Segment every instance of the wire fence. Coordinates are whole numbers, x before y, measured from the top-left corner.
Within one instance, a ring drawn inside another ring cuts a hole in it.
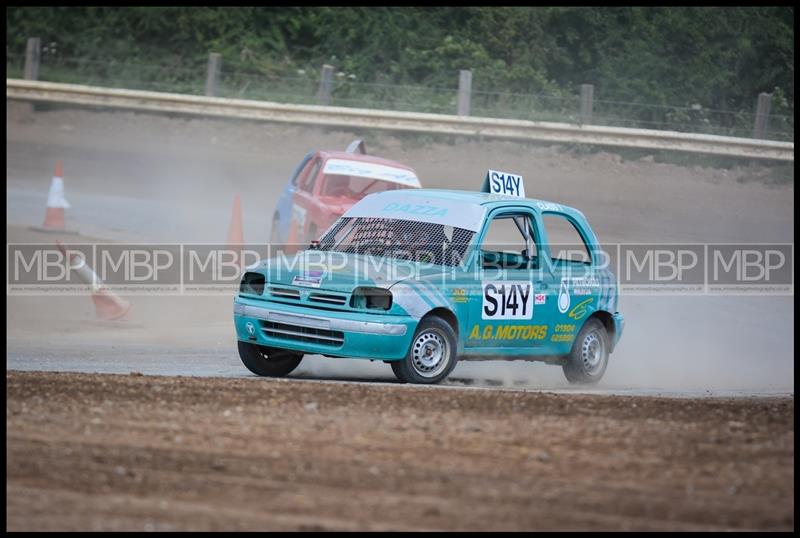
[[[177,60],[156,64],[130,61],[94,60],[64,57],[43,53],[40,61],[38,79],[44,81],[199,95],[205,94],[206,64],[199,59],[192,66]],[[640,128],[743,137],[754,137],[755,97],[753,111],[718,110],[697,104],[686,106],[674,106],[593,99],[591,123],[596,125]],[[457,76],[450,87],[360,82],[353,76],[338,71],[333,77],[328,105],[333,106],[447,114],[456,114],[458,105]],[[261,100],[294,104],[319,104],[320,70],[298,70],[295,76],[276,75],[264,72],[226,67],[223,63],[216,85],[216,96],[252,100]],[[587,119],[582,115],[580,95],[564,91],[560,95],[528,94],[472,90],[470,100],[470,115],[478,117],[558,122],[580,124]],[[784,103],[775,103],[769,117],[764,138],[781,141],[794,141],[794,108]],[[7,53],[7,77],[23,78],[25,55]]]

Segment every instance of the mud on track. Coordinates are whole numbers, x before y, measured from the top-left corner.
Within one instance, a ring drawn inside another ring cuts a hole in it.
[[[122,530],[321,529],[624,530],[794,529],[794,398],[689,399],[536,393],[512,391],[297,381],[7,372],[7,530]]]

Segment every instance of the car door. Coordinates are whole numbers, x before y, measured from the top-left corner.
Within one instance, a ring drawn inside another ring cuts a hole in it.
[[[546,335],[546,327],[540,323],[536,303],[541,291],[536,289],[534,280],[538,266],[538,249],[533,222],[533,212],[526,207],[497,209],[488,216],[478,244],[476,274],[478,278],[470,306],[468,331],[465,347],[487,351],[495,349],[499,352],[506,350],[524,351],[541,345]]]
[[[274,215],[277,219],[277,224],[274,217],[271,225],[278,227],[276,232],[269,232],[276,242],[280,242],[285,241],[288,234],[291,220],[291,211],[293,203],[294,195],[303,172],[308,170],[307,166],[316,153],[312,151],[306,154],[294,170],[286,186],[278,198]]]
[[[585,320],[596,308],[601,290],[592,249],[588,240],[590,236],[577,220],[565,213],[557,211],[543,211],[536,220],[537,225],[541,230],[543,258],[539,284],[546,294],[545,303],[542,307],[543,320],[548,326],[548,335],[547,342],[553,349],[554,353],[564,353],[568,352],[575,337]]]

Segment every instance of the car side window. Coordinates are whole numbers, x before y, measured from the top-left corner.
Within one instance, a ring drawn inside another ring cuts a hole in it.
[[[529,266],[537,267],[536,247],[531,220],[529,215],[522,213],[505,213],[492,218],[483,237],[481,248],[482,263],[484,268],[512,268],[523,269]]]
[[[313,152],[306,155],[301,162],[294,171],[290,181],[293,186],[297,187],[301,181],[305,177],[304,173],[309,169],[309,164],[312,162]]]
[[[574,223],[564,215],[553,213],[543,213],[542,218],[543,225],[549,242],[551,259],[555,262],[566,263],[575,263],[587,265],[591,263],[591,256],[590,251],[580,232]]]
[[[318,158],[308,165],[308,171],[301,176],[304,176],[300,179],[299,184],[300,189],[309,193],[313,193],[315,183],[322,161],[323,160]]]

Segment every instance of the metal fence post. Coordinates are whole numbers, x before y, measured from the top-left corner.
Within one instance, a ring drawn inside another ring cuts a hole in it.
[[[765,139],[768,127],[768,122],[771,105],[771,94],[761,92],[758,97],[757,106],[754,129],[754,138],[759,139]]]
[[[221,53],[209,53],[209,57],[207,67],[207,76],[205,86],[205,96],[217,96],[217,91],[220,71],[221,69]]]
[[[594,86],[591,84],[581,84],[581,97],[580,116],[582,125],[588,125],[592,123],[593,105],[593,94]]]
[[[318,96],[318,101],[320,105],[327,106],[330,102],[332,92],[333,66],[326,64],[322,66],[320,84]]]
[[[470,116],[471,100],[471,86],[472,74],[470,70],[460,70],[459,77],[459,85],[457,105],[457,114],[461,116]]]
[[[40,38],[29,38],[27,42],[24,71],[24,78],[30,80],[38,80],[39,72],[40,58],[41,42]]]

